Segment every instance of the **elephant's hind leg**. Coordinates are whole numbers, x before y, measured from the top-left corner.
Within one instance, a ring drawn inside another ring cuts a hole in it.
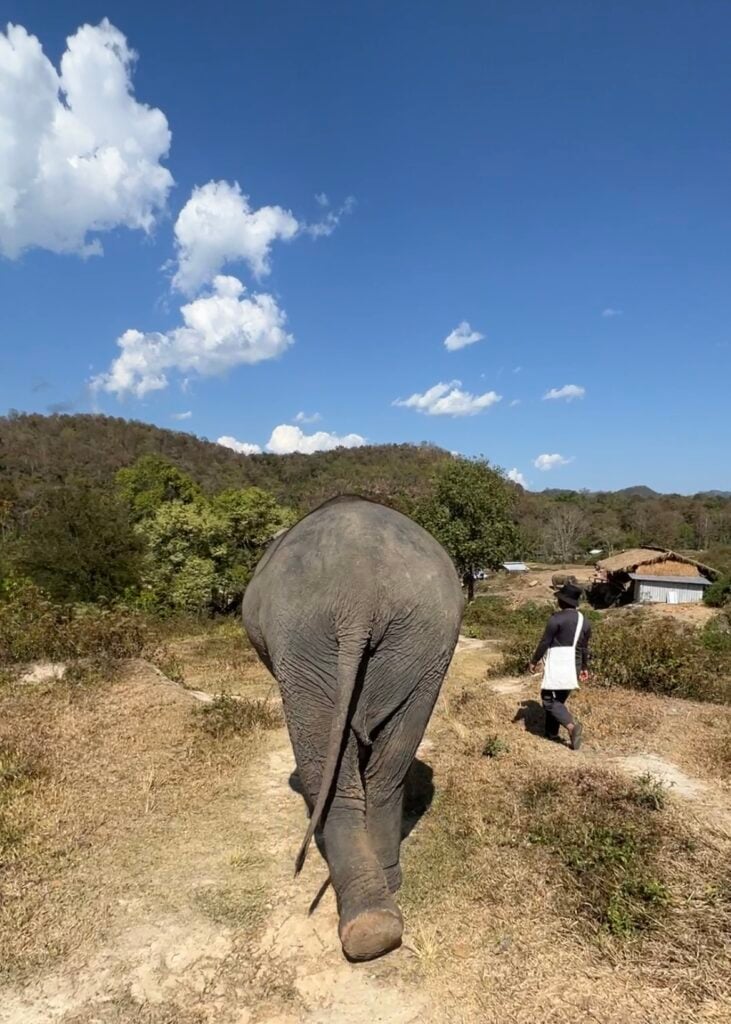
[[[389,891],[394,894],[401,886],[400,849],[402,836],[405,781],[432,712],[439,690],[443,673],[433,673],[421,681],[405,702],[383,725],[376,736],[364,774],[367,806],[367,827],[370,838],[385,874]]]
[[[368,960],[386,953],[400,944],[402,935],[402,918],[397,906],[390,894],[383,870],[366,828],[365,795],[358,762],[358,743],[352,732],[348,739],[341,763],[334,794],[328,810],[323,831],[325,849],[333,886],[337,895],[340,920],[339,933],[345,954],[352,960]]]
[[[325,809],[318,845],[326,858],[337,899],[340,920],[339,933],[345,954],[352,960],[367,960],[386,953],[400,944],[402,932],[402,922],[399,910],[391,897],[378,856],[373,847],[366,828],[365,793],[360,769],[358,739],[349,731],[336,776],[331,798]],[[321,785],[321,753],[326,748],[331,714],[311,711],[312,702],[292,700],[289,690],[284,690],[285,706],[303,793],[311,813]]]

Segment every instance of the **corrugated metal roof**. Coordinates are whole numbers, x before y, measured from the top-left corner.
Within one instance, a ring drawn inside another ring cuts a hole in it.
[[[631,573],[630,578],[641,582],[664,583],[682,585],[690,585],[711,586],[711,581],[701,576],[692,577],[684,576],[660,576]]]
[[[504,568],[508,571],[528,571],[528,566],[524,562],[518,561],[508,562],[502,563],[503,568]]]

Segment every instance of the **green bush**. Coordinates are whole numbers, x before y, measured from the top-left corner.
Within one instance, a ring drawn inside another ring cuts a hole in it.
[[[9,561],[19,575],[29,578],[56,600],[72,602],[94,602],[119,598],[125,590],[138,584],[144,542],[135,532],[127,510],[116,494],[93,486],[86,481],[72,481],[60,485],[46,485],[38,494],[32,514],[17,538],[9,547]]]
[[[519,675],[525,671],[545,628],[548,618],[557,610],[553,604],[528,603],[513,609],[505,599],[490,597],[476,600],[465,610],[462,629],[466,635],[484,639],[496,638],[501,640],[502,661],[495,669],[496,674]]]
[[[702,630],[701,636],[703,645],[709,650],[721,656],[725,655],[731,657],[731,605],[711,619]]]
[[[703,631],[673,621],[646,616],[641,611],[617,618],[606,618],[593,634],[591,667],[594,682],[603,685],[620,685],[653,693],[704,700],[731,701],[731,658],[728,651],[714,650],[705,644]]]
[[[509,753],[510,749],[509,745],[497,735],[492,735],[487,738],[482,749],[482,756],[489,758],[497,758],[504,754]]]
[[[66,605],[55,603],[31,581],[23,579],[4,580],[0,593],[0,663],[15,663],[45,659],[60,660],[81,658],[116,659],[139,656],[152,639],[152,631],[140,614],[123,606],[85,605]]]
[[[462,632],[466,635],[481,639],[501,638],[522,636],[530,633],[534,637],[533,646],[535,647],[549,617],[556,609],[553,605],[530,603],[514,608],[503,598],[495,597],[479,597],[466,607],[462,624]]]
[[[138,530],[146,545],[146,555],[143,568],[141,599],[143,606],[162,613],[171,611],[202,615],[231,611],[238,606],[246,586],[267,544],[278,530],[292,525],[295,517],[290,510],[280,507],[271,496],[255,488],[240,491],[225,491],[209,501],[201,498],[187,502],[172,501],[161,504],[154,513],[139,523]]]
[[[718,608],[723,606],[731,601],[731,576],[726,576],[720,578],[713,583],[705,591],[703,600],[706,605],[710,607]]]

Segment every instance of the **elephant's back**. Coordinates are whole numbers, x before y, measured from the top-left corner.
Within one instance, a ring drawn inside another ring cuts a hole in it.
[[[302,519],[282,538],[273,559],[282,564],[288,561],[305,562],[312,561],[334,567],[353,565],[363,559],[381,567],[402,567],[405,563],[429,572],[441,571],[457,579],[452,562],[442,547],[430,534],[408,517],[386,506],[362,498],[342,496],[327,502]]]
[[[288,595],[304,589],[315,600],[325,586],[370,593],[376,585],[381,594],[396,593],[402,602],[407,598],[407,593],[430,592],[431,599],[461,606],[461,590],[454,566],[442,546],[426,531],[412,520],[395,510],[363,498],[344,496],[326,502],[301,520],[276,542],[276,547],[265,555],[256,574],[262,585],[275,588],[286,587]]]

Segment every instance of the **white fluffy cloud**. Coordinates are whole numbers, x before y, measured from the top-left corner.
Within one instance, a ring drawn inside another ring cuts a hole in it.
[[[160,161],[168,152],[171,136],[164,113],[135,100],[130,76],[135,57],[124,36],[105,19],[97,26],[84,25],[69,39],[58,72],[45,55],[39,40],[21,26],[9,25],[5,34],[0,31],[0,252],[13,259],[29,248],[39,247],[58,253],[100,254],[100,240],[88,236],[120,226],[150,231],[174,181]]]
[[[557,453],[552,454],[540,454],[534,461],[534,466],[541,471],[549,471],[557,467],[569,464],[573,459],[567,458]]]
[[[554,388],[550,390],[543,396],[543,400],[564,400],[571,401],[585,396],[586,390],[583,386],[579,386],[574,384],[568,384],[558,388]]]
[[[466,321],[462,321],[447,337],[444,341],[445,348],[449,351],[455,351],[461,349],[484,339],[485,336],[481,333],[472,329],[470,324]]]
[[[307,414],[303,411],[299,411],[294,418],[296,423],[310,424],[321,421],[322,417],[318,411],[311,414]]]
[[[406,399],[396,399],[394,405],[413,409],[429,415],[440,415],[463,416],[474,415],[500,401],[502,397],[492,390],[477,396],[461,390],[461,381],[456,380],[449,383],[438,383],[422,394],[416,393]]]
[[[259,445],[249,443],[240,441],[232,436],[225,435],[217,438],[217,443],[234,451],[240,454],[248,455],[261,454],[261,449]]]
[[[366,443],[366,439],[358,434],[349,434],[342,436],[323,431],[319,431],[307,436],[298,426],[282,424],[274,428],[266,447],[267,451],[277,454],[286,454],[294,452],[310,454],[316,451],[327,451],[342,447],[350,448],[362,446]]]
[[[171,419],[178,421],[184,421],[192,418],[192,411],[185,411],[181,412],[172,414]]]
[[[109,370],[92,381],[93,388],[121,395],[129,393],[142,397],[149,392],[165,388],[169,383],[167,375],[169,371],[209,376],[223,373],[236,366],[255,363],[280,356],[294,340],[285,330],[286,316],[269,293],[244,296],[245,288],[236,277],[216,276],[211,293],[181,307],[184,325],[165,333],[144,333],[134,329],[126,331],[117,341],[122,353],[112,362]]]
[[[178,265],[172,284],[185,294],[193,294],[212,279],[229,262],[244,261],[256,277],[262,277],[270,271],[269,257],[272,245],[277,240],[290,240],[297,234],[300,224],[290,212],[278,206],[268,206],[252,209],[247,196],[242,193],[239,184],[213,180],[207,184],[193,189],[191,196],[179,214],[174,228]]]
[[[508,479],[524,488],[527,488],[527,482],[523,474],[516,468],[512,468],[507,474]]]
[[[601,316],[605,318],[610,318],[614,317],[621,316],[623,311],[615,308],[608,307],[602,310]]]

